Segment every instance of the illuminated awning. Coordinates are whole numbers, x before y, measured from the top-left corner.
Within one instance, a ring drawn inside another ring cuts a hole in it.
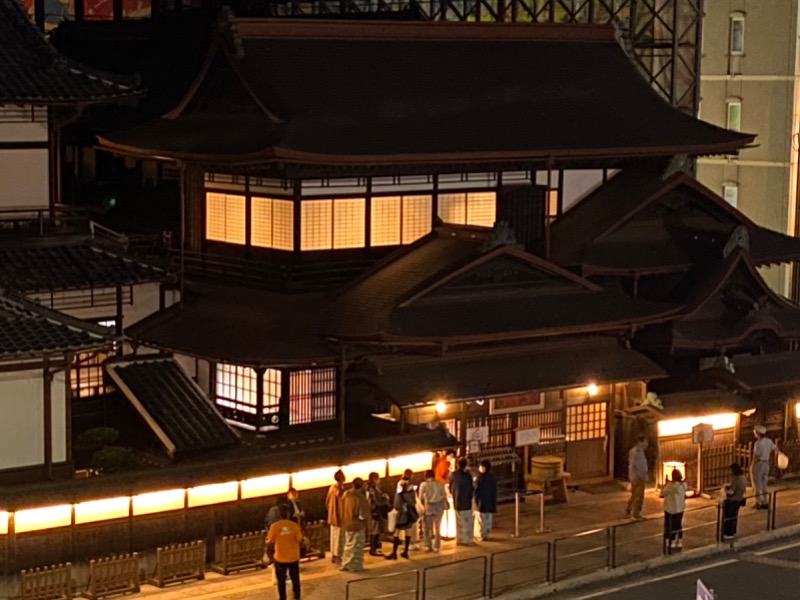
[[[526,346],[499,354],[481,355],[460,353],[441,358],[423,359],[413,363],[372,360],[372,372],[365,377],[397,405],[404,408],[429,404],[438,399],[462,400],[491,397],[530,391],[583,386],[590,382],[598,384],[637,380],[648,380],[665,376],[664,371],[656,364],[638,352],[622,347],[613,339],[573,339],[563,343]]]

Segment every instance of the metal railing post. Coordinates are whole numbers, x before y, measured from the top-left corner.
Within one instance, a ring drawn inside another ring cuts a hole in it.
[[[606,531],[607,568],[611,570],[616,568],[616,526],[611,526]]]
[[[519,522],[520,500],[520,496],[519,491],[515,491],[515,537],[519,537]]]
[[[723,504],[718,502],[717,507],[717,517],[715,538],[716,544],[721,542],[723,527]]]
[[[485,597],[489,592],[487,589],[488,575],[487,570],[488,572],[488,558],[485,554],[482,558],[483,558],[483,574],[482,591],[482,595]]]
[[[495,553],[489,554],[488,575],[488,590],[485,591],[485,595],[488,595],[489,599],[494,597],[494,589],[493,591],[494,583],[494,561]]]
[[[772,493],[771,501],[770,515],[770,521],[768,527],[769,530],[776,530],[777,501],[777,497],[780,490],[776,490],[776,491]]]
[[[550,583],[554,580],[551,576],[551,572],[552,556],[554,543],[547,542],[547,551],[546,572],[545,582]]]
[[[557,540],[553,540],[551,548],[552,549],[551,566],[551,571],[552,575],[549,581],[551,583],[555,583],[557,580],[556,574],[557,572]]]
[[[421,600],[421,586],[422,572],[418,570],[416,573],[415,599],[416,600]]]
[[[427,582],[426,584],[427,576],[427,569],[423,569],[421,573],[420,599],[421,600],[425,600],[426,596],[426,590]]]

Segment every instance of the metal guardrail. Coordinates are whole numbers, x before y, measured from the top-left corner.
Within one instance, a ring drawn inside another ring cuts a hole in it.
[[[488,555],[481,555],[425,568],[422,572],[422,579],[421,600],[476,600],[484,597],[486,592],[488,576]],[[463,573],[457,572],[455,576],[443,582],[433,583],[431,574],[458,568],[467,563],[471,565],[468,570],[467,579],[474,579],[475,563],[480,563],[481,571],[481,585],[479,589],[472,589],[462,590],[465,577]],[[438,590],[451,589],[456,595],[441,595]]]
[[[421,588],[421,574],[419,570],[416,569],[412,570],[370,577],[348,581],[346,585],[346,600],[387,600],[393,598],[403,598],[407,599],[413,596],[414,600],[420,600]],[[398,591],[381,594],[369,590],[365,596],[356,595],[357,587],[373,588],[375,584],[379,585],[386,581],[399,579],[404,577],[408,578],[409,574],[414,576],[414,583],[413,587],[405,588]]]

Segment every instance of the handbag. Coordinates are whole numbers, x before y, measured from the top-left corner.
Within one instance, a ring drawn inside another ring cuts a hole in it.
[[[778,451],[777,455],[777,459],[776,461],[778,469],[782,470],[786,470],[789,466],[789,457],[785,453]]]
[[[397,523],[398,512],[397,509],[391,509],[387,515],[387,532],[392,533],[395,531]]]

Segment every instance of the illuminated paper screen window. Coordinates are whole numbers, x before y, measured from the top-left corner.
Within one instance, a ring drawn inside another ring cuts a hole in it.
[[[456,193],[439,195],[438,208],[439,217],[446,223],[490,227],[494,225],[496,214],[496,192],[479,192],[477,193]]]
[[[293,220],[293,201],[254,197],[251,200],[251,245],[258,247],[271,248],[290,251],[294,249]]]
[[[289,408],[290,412],[289,425],[297,425],[332,420],[336,419],[336,387],[337,371],[333,368],[318,369],[297,371],[292,372],[290,376],[290,385]]]
[[[402,207],[403,211],[402,226],[402,244],[410,244],[432,231],[432,196],[427,196],[406,196],[401,199],[403,200]]]
[[[21,533],[68,526],[71,525],[72,513],[72,505],[61,505],[18,511],[15,514],[15,529],[17,533]]]
[[[266,369],[263,375],[263,386],[264,394],[262,410],[264,414],[274,413],[278,412],[280,402],[282,387],[282,371],[275,369]]]
[[[313,201],[303,201],[301,205],[301,250],[306,251],[331,249],[333,237],[332,229],[333,207],[333,200],[315,200]]]
[[[130,502],[130,497],[118,497],[80,503],[75,505],[75,520],[76,524],[81,524],[114,519],[124,518],[129,516]]]
[[[211,241],[218,241],[236,244],[245,244],[246,234],[245,197],[243,196],[210,192],[206,192],[206,238]]]
[[[334,474],[339,468],[335,466],[331,466],[322,468],[298,472],[292,474],[292,486],[299,491],[313,489],[330,486],[334,483]]]
[[[238,494],[238,481],[200,486],[188,489],[188,507],[196,507],[233,501],[237,500]]]
[[[145,515],[162,512],[183,509],[185,504],[185,495],[186,493],[184,489],[174,489],[142,494],[133,497],[133,512],[135,516]]]
[[[566,439],[568,442],[573,441],[582,441],[605,438],[607,430],[607,407],[606,403],[592,403],[567,407],[567,430]]]
[[[366,241],[365,237],[366,199],[342,199],[333,201],[333,249],[358,248],[365,248]]]
[[[413,454],[397,456],[389,459],[389,476],[398,476],[402,475],[405,469],[411,469],[414,473],[423,472],[432,468],[432,459],[433,457],[431,452],[422,452]]]
[[[0,534],[4,535],[8,533],[8,523],[9,513],[3,510],[0,514]]]
[[[402,220],[402,197],[377,197],[371,199],[371,246],[376,247],[381,246],[400,245],[401,241]]]
[[[277,475],[272,475],[244,480],[241,483],[241,493],[242,499],[247,499],[278,495],[284,494],[288,492],[290,478],[289,474],[281,474]]]
[[[256,384],[256,375],[254,369],[247,367],[218,363],[216,374],[216,403],[221,406],[245,413],[256,414],[256,395],[257,391]]]
[[[797,403],[795,406],[795,414],[797,419],[800,419],[800,403]]]

